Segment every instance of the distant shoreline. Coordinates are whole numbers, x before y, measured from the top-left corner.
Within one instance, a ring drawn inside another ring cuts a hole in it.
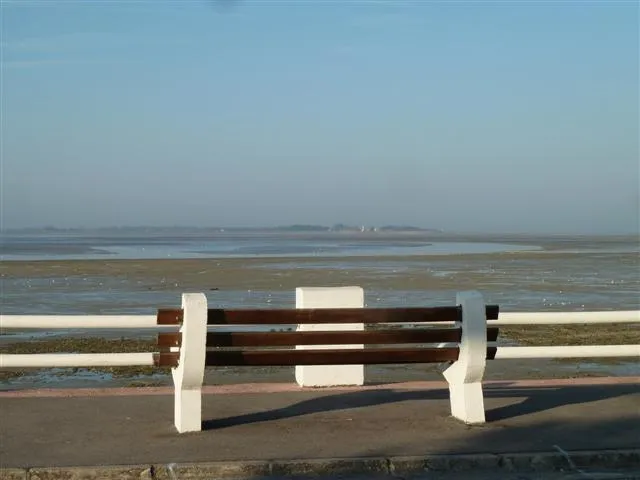
[[[368,224],[358,225],[337,224],[332,226],[309,224],[290,224],[292,225],[257,226],[143,226],[59,227],[52,226],[30,227],[13,227],[0,229],[1,234],[106,234],[132,234],[136,233],[157,234],[167,233],[188,235],[193,234],[219,233],[236,234],[267,234],[271,233],[278,234],[340,234],[376,233],[393,234],[421,234],[447,238],[477,238],[498,240],[511,238],[584,239],[640,239],[640,232],[626,232],[595,234],[596,233],[538,232],[497,231],[459,231],[409,225],[372,225]]]
[[[57,261],[178,260],[198,259],[204,260],[241,259],[331,259],[403,257],[436,257],[462,255],[481,255],[543,250],[539,245],[494,242],[454,241],[428,242],[423,239],[394,238],[376,239],[356,239],[350,236],[345,239],[326,238],[300,239],[294,243],[288,238],[259,238],[251,239],[215,238],[177,239],[158,242],[151,238],[146,242],[142,239],[131,242],[114,240],[111,244],[107,241],[89,244],[83,242],[61,245],[57,243],[20,243],[5,245],[1,257],[3,262]]]
[[[328,259],[356,257],[378,258],[412,256],[417,260],[421,257],[506,254],[528,252],[539,255],[545,253],[639,253],[639,239],[635,236],[585,237],[568,236],[488,235],[455,235],[422,231],[366,231],[362,232],[342,231],[250,231],[222,232],[203,229],[193,231],[178,230],[74,231],[4,235],[0,251],[0,262],[36,262],[53,260],[86,261],[216,259]]]
[[[254,232],[297,232],[308,233],[331,232],[343,232],[352,233],[365,231],[398,232],[444,233],[442,229],[427,228],[410,225],[358,225],[336,224],[331,226],[311,224],[291,224],[291,225],[241,227],[211,226],[202,227],[192,226],[116,226],[94,227],[56,227],[52,226],[36,227],[12,228],[3,230],[9,233],[59,233],[72,232],[77,233],[100,232],[165,232],[169,231],[174,232],[205,231],[218,232],[222,231],[231,233]]]

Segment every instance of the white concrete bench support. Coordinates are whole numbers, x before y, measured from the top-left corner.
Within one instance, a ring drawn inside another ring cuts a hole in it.
[[[174,422],[179,433],[201,431],[202,426],[201,409],[201,395],[205,366],[208,306],[206,296],[201,293],[182,294],[183,323],[181,327],[182,341],[178,367],[171,369],[174,383]]]
[[[462,307],[462,321],[456,326],[463,327],[458,360],[443,372],[449,386],[451,408],[452,416],[469,424],[480,423],[485,423],[485,413],[482,383],[486,363],[487,343],[487,325],[485,303],[479,292],[460,292],[457,296],[457,304]]]
[[[307,309],[340,308],[362,308],[364,304],[364,290],[360,287],[338,287],[334,288],[310,287],[310,288],[296,288],[296,308]],[[295,367],[295,375],[298,385],[305,387],[350,386],[364,385],[364,365],[356,365],[303,366]],[[364,330],[364,324],[360,323],[353,324],[339,324],[297,325],[297,331],[327,331],[350,330]],[[343,348],[363,348],[363,345],[329,345],[325,346],[297,346],[296,349]]]

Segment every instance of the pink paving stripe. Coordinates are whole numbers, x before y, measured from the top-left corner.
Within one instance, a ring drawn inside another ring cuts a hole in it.
[[[251,383],[227,385],[205,385],[202,390],[204,394],[253,394],[318,391],[322,392],[341,391],[360,391],[390,389],[395,390],[424,390],[447,389],[447,383],[443,381],[419,381],[414,382],[390,383],[373,385],[345,387],[304,388],[292,383]],[[18,390],[0,392],[0,398],[57,397],[127,396],[148,395],[173,395],[173,387],[109,388],[51,389]],[[640,376],[625,376],[621,377],[590,377],[571,379],[504,380],[485,381],[484,385],[486,389],[513,388],[559,387],[600,385],[640,384]]]

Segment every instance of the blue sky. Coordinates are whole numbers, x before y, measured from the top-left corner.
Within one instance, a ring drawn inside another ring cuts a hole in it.
[[[559,233],[626,233],[638,231],[640,176],[639,153],[638,2],[353,2],[305,1],[61,2],[2,2],[2,223],[5,228],[29,226],[188,225],[271,225],[299,223],[411,224],[448,230]]]

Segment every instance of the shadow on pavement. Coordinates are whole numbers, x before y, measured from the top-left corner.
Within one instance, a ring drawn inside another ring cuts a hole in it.
[[[400,402],[420,400],[428,401],[448,399],[448,390],[421,390],[402,391],[387,389],[382,390],[351,392],[324,396],[303,401],[281,408],[229,417],[204,420],[203,430],[214,430],[255,423],[266,422],[324,412],[362,408]],[[640,385],[626,384],[627,385],[593,386],[510,388],[505,386],[485,388],[485,398],[523,398],[522,402],[487,409],[486,416],[488,422],[494,422],[541,412],[563,406],[584,404],[640,392]]]
[[[0,398],[0,466],[10,467],[121,465],[162,465],[197,462],[253,461],[375,457],[538,452],[557,453],[556,445],[568,452],[638,448],[640,444],[640,385],[621,385],[524,388],[504,384],[486,389],[487,424],[470,426],[451,418],[447,390],[396,390],[392,388],[366,391],[333,392],[311,391],[261,394],[205,395],[203,401],[206,431],[178,435],[173,424],[173,397],[169,395],[150,395],[41,398]]]

